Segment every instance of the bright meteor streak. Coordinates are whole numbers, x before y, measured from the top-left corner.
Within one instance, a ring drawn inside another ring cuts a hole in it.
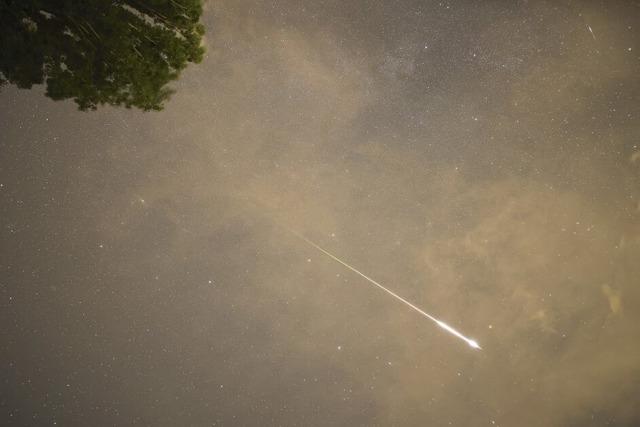
[[[395,293],[340,259],[307,238],[291,230],[290,231],[310,245],[344,266],[395,298],[435,323],[440,327],[451,334],[467,343],[471,347],[475,349],[482,349],[475,340],[468,338],[461,333],[445,323],[429,314]]]

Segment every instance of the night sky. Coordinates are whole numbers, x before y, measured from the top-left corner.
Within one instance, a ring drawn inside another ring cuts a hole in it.
[[[282,1],[208,1],[203,17],[207,52],[203,62],[185,69],[164,111],[151,113],[108,107],[81,113],[71,101],[55,102],[45,97],[42,86],[28,91],[5,85],[0,94],[0,354],[1,370],[0,421],[1,425],[298,426],[638,426],[640,419],[640,4],[636,1]],[[475,350],[294,235],[305,236],[432,315],[478,341],[483,350]]]

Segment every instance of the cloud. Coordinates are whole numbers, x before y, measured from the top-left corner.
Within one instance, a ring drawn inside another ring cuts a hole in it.
[[[607,283],[602,286],[602,291],[609,303],[612,314],[617,314],[621,312],[622,306],[621,297],[620,292],[613,290]]]

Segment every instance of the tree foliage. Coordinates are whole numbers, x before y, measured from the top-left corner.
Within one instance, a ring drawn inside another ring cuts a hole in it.
[[[166,85],[176,78],[189,62],[200,62],[203,54],[201,41],[204,30],[199,21],[202,11],[202,0],[0,0],[0,86],[8,82],[25,89],[35,84],[46,84],[46,95],[55,100],[73,99],[81,110],[94,109],[100,104],[121,105],[149,110],[160,110],[172,91]]]

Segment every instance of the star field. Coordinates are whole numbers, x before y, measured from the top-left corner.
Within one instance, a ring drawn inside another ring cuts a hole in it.
[[[45,97],[43,87],[23,91],[7,84],[0,90],[0,360],[2,364],[1,425],[414,426],[631,426],[640,424],[640,161],[639,4],[633,1],[516,1],[512,2],[422,1],[260,1],[206,2],[204,17],[206,54],[202,64],[191,64],[174,84],[175,93],[160,113],[108,107],[81,113],[71,101],[55,102]],[[303,235],[481,345],[476,351],[297,238],[289,229]]]

